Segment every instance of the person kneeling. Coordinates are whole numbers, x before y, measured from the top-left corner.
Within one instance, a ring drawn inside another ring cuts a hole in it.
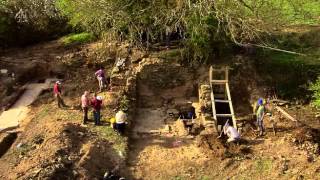
[[[124,134],[125,130],[125,128],[127,121],[126,123],[127,119],[127,114],[121,110],[117,112],[115,118],[115,122],[113,126],[114,129],[121,134]]]
[[[228,124],[226,124],[226,126],[224,128],[224,134],[228,136],[228,140],[227,141],[228,143],[233,142],[238,142],[240,139],[240,135],[236,129]]]

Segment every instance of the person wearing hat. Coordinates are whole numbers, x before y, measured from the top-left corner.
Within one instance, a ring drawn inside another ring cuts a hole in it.
[[[53,92],[54,90],[54,95],[57,101],[58,106],[59,108],[63,107],[67,107],[66,106],[61,96],[62,91],[61,90],[61,83],[60,81],[56,81],[56,83],[54,85]]]
[[[91,103],[91,104],[93,108],[93,113],[94,117],[95,125],[100,125],[100,117],[101,117],[100,113],[102,105],[102,97],[100,96],[95,96]]]
[[[263,121],[265,114],[265,106],[266,102],[264,99],[262,103],[258,108],[256,114],[257,119],[257,123],[259,134],[259,136],[262,136],[265,130],[264,126]]]
[[[83,124],[86,124],[88,120],[88,111],[90,102],[89,101],[89,92],[87,91],[85,91],[83,95],[81,97],[81,105],[83,113]]]
[[[256,101],[253,107],[253,113],[255,114],[260,106],[264,104],[263,103],[264,99],[263,98],[259,98],[257,101],[257,103]]]

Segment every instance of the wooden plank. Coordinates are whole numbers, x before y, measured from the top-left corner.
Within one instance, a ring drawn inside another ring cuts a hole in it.
[[[210,84],[211,86],[212,74],[212,66],[210,66],[209,75]]]
[[[215,99],[215,102],[222,103],[228,103],[232,101],[228,100],[227,100]]]
[[[225,79],[228,80],[229,78],[229,70],[227,65],[225,68]]]
[[[234,128],[238,129],[237,128],[236,119],[234,113],[234,109],[233,108],[231,96],[230,92],[229,85],[230,84],[226,83],[226,88],[228,99],[228,101],[229,99],[231,103],[229,103],[230,113],[231,111],[233,123]]]
[[[226,80],[211,80],[211,83],[216,84],[224,84],[229,82]]]
[[[284,110],[280,107],[278,106],[276,106],[276,109],[281,113],[288,119],[292,121],[296,121],[294,122],[298,121],[294,118]]]
[[[232,114],[216,114],[217,117],[232,117],[234,115]]]
[[[217,120],[216,111],[214,100],[214,96],[212,88],[212,85],[211,88],[211,99],[212,105],[213,119],[216,121]]]

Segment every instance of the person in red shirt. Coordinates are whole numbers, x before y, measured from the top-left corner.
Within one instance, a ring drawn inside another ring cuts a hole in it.
[[[53,89],[54,95],[57,101],[58,106],[59,108],[63,107],[67,107],[64,102],[61,96],[61,91],[62,93],[61,88],[61,83],[60,81],[56,81],[55,85],[54,83],[54,87]]]
[[[102,97],[100,96],[95,96],[93,100],[92,99],[91,104],[93,108],[93,113],[94,117],[95,125],[100,125],[100,113],[102,105]]]

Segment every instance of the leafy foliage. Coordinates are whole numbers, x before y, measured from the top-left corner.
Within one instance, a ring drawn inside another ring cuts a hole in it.
[[[1,43],[0,46],[10,45],[21,45],[48,39],[65,33],[69,29],[66,25],[66,20],[58,11],[55,5],[55,0],[0,0],[0,39]]]
[[[313,92],[313,104],[318,108],[320,108],[320,77],[318,77],[318,78],[314,83],[310,85],[309,89]]]
[[[148,46],[153,43],[161,41],[171,34],[174,34],[184,40],[184,44],[189,48],[185,52],[191,52],[197,59],[206,59],[210,54],[212,49],[226,42],[233,42],[238,44],[256,41],[262,43],[264,42],[264,36],[282,27],[299,23],[318,23],[319,9],[317,6],[318,1],[314,0],[309,0],[302,2],[295,0],[237,0],[233,1],[219,0],[216,1],[208,0],[141,0],[137,1],[127,0],[57,0],[57,5],[61,12],[70,19],[70,24],[78,28],[83,28],[98,35],[105,35],[107,39],[113,39],[128,40],[133,43],[138,44],[142,44]]]
[[[91,33],[83,32],[84,33],[72,34],[68,35],[61,38],[61,40],[64,45],[81,44],[89,42],[93,40],[94,40],[95,37]]]

